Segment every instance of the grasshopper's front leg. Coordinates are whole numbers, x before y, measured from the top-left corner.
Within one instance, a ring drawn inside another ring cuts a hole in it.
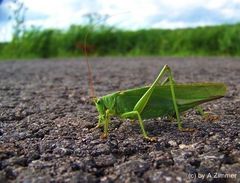
[[[98,122],[97,126],[96,126],[92,129],[94,130],[98,128],[101,128],[102,126],[104,127],[104,131],[102,135],[101,134],[101,138],[106,138],[108,135],[108,131],[110,119],[110,112],[111,111],[107,110],[103,113],[105,114],[100,114],[98,118]]]
[[[110,119],[110,111],[108,110],[106,110],[105,115],[103,120],[104,130],[103,135],[102,133],[101,138],[105,138],[108,137],[108,131]]]
[[[99,115],[98,120],[98,124],[92,129],[94,130],[98,128],[100,128],[105,124],[101,121],[103,121],[103,119],[101,115]]]

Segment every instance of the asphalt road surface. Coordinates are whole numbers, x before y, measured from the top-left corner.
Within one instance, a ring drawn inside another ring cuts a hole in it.
[[[240,59],[222,58],[91,58],[90,62],[93,68],[95,88],[98,96],[106,95],[114,91],[133,88],[151,84],[165,63],[172,68],[176,82],[224,82],[228,88],[227,95],[223,98],[202,105],[203,109],[218,116],[215,120],[206,120],[192,109],[182,116],[184,127],[197,129],[192,133],[178,131],[176,121],[172,122],[165,118],[152,119],[144,121],[146,129],[150,136],[158,137],[156,142],[149,142],[143,139],[138,122],[132,123],[127,120],[112,119],[110,126],[110,136],[106,139],[101,139],[102,129],[94,129],[98,120],[98,114],[94,106],[89,102],[86,64],[83,59],[75,60],[55,60],[9,61],[0,63],[0,182],[129,182],[202,182],[206,181],[236,182],[240,180],[240,92]]]

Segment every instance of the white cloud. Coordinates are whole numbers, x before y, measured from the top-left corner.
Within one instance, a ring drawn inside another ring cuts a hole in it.
[[[0,3],[0,42],[2,41],[6,41],[11,39],[12,29],[11,30],[12,25],[9,21],[10,15],[11,15],[9,11],[9,7],[10,3],[9,5],[10,2],[6,0],[4,1],[1,0]]]
[[[2,41],[6,41],[11,40],[12,36],[12,25],[8,23],[9,24],[5,24],[3,28],[2,26],[0,29],[0,43]]]
[[[29,0],[22,0],[28,9],[26,16],[26,25],[29,26],[31,25],[40,26],[44,28],[66,28],[72,24],[81,24],[83,21],[83,14],[96,12],[102,14],[106,14],[111,15],[107,22],[107,23],[121,27],[130,29],[145,28],[176,28],[191,27],[207,25],[212,25],[224,23],[232,23],[240,21],[240,0],[174,0],[170,1],[162,0],[111,0],[113,1],[105,0],[43,0],[39,1]]]

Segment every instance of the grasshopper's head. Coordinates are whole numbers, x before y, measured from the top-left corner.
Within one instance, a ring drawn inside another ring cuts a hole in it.
[[[107,109],[104,103],[104,100],[102,98],[98,98],[100,99],[97,99],[94,101],[98,112],[99,112],[99,116],[104,116]]]
[[[115,94],[111,94],[113,95],[107,95],[100,98],[94,100],[97,110],[99,113],[99,123],[103,122],[107,119],[105,118],[109,118],[109,115],[114,115],[115,113]]]

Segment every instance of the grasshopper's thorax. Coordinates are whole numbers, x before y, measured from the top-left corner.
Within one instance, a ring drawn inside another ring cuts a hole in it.
[[[104,97],[98,98],[95,102],[95,104],[100,116],[104,116],[106,113],[106,111],[108,111],[110,115],[114,115],[115,113],[115,98],[113,94],[113,96],[109,95],[105,96],[102,96]]]

